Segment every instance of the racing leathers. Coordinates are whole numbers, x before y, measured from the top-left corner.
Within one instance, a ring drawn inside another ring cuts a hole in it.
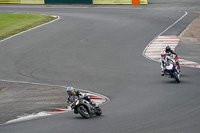
[[[170,61],[175,65],[176,65],[175,62],[175,61],[168,56],[164,57],[166,58],[162,58],[160,59],[161,69],[161,76],[165,76],[164,75],[165,66],[167,66],[171,63],[168,61]],[[177,69],[177,65],[175,68],[175,69],[179,75],[179,70]]]
[[[82,98],[88,101],[91,105],[95,107],[96,105],[90,98],[89,96],[84,94],[77,90],[75,91],[71,94],[68,94],[68,99],[67,97],[68,101],[66,102],[71,103],[72,103],[78,98]]]
[[[83,93],[82,95],[79,91],[75,91],[71,94],[68,94],[68,99],[67,97],[68,101],[66,102],[70,103],[73,103],[77,98],[82,97],[83,97]]]
[[[173,59],[175,59],[175,60],[177,66],[177,68],[180,72],[180,65],[178,60],[179,58],[177,54],[170,48],[167,49],[167,47],[165,51],[167,55],[168,56]]]
[[[165,50],[165,51],[167,55],[167,56],[176,55],[178,58],[178,56],[173,50],[169,49],[170,50]]]

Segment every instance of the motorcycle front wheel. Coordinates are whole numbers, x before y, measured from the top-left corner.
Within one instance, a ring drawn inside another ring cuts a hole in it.
[[[77,110],[82,117],[85,118],[89,118],[90,116],[90,115],[87,109],[83,106],[79,106],[77,109]]]
[[[177,74],[173,73],[171,73],[171,75],[174,79],[175,77],[175,79],[179,84],[180,82],[180,81]]]
[[[96,113],[94,113],[98,116],[100,116],[102,113],[102,111],[100,107],[96,107]]]

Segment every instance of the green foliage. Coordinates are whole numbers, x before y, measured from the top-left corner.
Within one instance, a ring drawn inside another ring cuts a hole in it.
[[[21,32],[29,29],[39,25],[50,21],[54,19],[56,19],[55,18],[48,15],[32,14],[20,14],[4,13],[0,13],[0,40],[1,40],[10,36]]]

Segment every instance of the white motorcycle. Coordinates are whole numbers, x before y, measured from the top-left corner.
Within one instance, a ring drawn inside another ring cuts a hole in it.
[[[167,66],[165,66],[164,74],[167,75],[171,76],[169,77],[175,79],[179,84],[180,82],[180,74],[176,71],[175,67],[177,66],[173,63],[169,63],[169,65]]]

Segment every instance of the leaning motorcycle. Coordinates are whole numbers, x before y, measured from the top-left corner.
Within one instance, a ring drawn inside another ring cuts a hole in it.
[[[175,55],[171,54],[167,54],[167,56],[168,56],[176,62],[177,69],[180,71],[180,67],[179,58]]]
[[[180,82],[180,78],[179,80],[180,76],[178,72],[177,72],[175,68],[177,66],[173,63],[171,63],[167,66],[165,66],[164,74],[167,75],[169,75],[170,78],[175,79],[179,84]]]
[[[102,113],[102,111],[100,107],[98,106],[94,106],[89,103],[91,102],[89,102],[83,98],[79,98],[75,100],[71,105],[71,109],[74,110],[74,113],[77,114],[79,113],[83,118],[89,118],[94,115],[100,116]]]

